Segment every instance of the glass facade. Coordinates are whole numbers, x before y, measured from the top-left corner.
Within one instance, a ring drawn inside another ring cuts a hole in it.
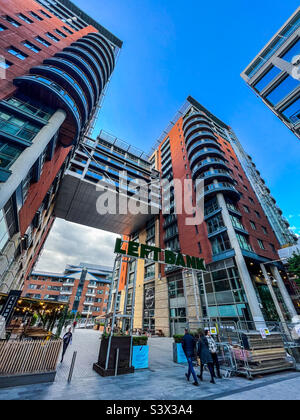
[[[202,306],[204,310],[204,315],[215,318],[227,318],[248,319],[248,315],[247,300],[242,285],[237,268],[235,267],[230,267],[204,274],[205,288],[202,280],[202,276],[198,276]],[[208,304],[208,309],[206,306],[206,301]]]
[[[295,89],[299,87],[300,83],[299,81],[290,76],[287,76],[279,85],[266,96],[266,99],[273,105],[275,105],[279,103]]]
[[[9,234],[7,225],[4,212],[3,210],[0,210],[0,251],[2,250],[8,241],[9,239]]]
[[[41,130],[38,126],[32,123],[13,115],[12,115],[5,111],[0,111],[0,130],[9,135],[11,135],[27,141],[31,141],[37,134]]]
[[[281,71],[280,69],[276,67],[272,67],[262,78],[258,83],[256,83],[254,87],[260,92],[272,81],[281,73]]]
[[[24,149],[20,146],[16,145],[0,140],[0,169],[9,169],[10,167],[17,159],[21,154],[23,150]]]

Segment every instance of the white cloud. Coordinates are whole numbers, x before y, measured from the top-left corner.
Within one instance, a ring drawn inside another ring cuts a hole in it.
[[[82,262],[101,265],[113,266],[114,260],[114,246],[115,240],[119,235],[71,223],[61,219],[56,219],[51,232],[45,244],[45,247],[37,264],[35,270],[54,272],[63,272],[67,264],[72,264],[76,265]]]

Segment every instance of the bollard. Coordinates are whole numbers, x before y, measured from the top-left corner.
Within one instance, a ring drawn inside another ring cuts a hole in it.
[[[77,355],[77,351],[74,351],[72,361],[70,368],[68,379],[68,383],[70,383],[72,378],[73,373],[76,359]]]
[[[118,372],[119,356],[119,348],[117,348],[116,353],[117,351],[116,358],[115,373],[115,377],[116,377]]]

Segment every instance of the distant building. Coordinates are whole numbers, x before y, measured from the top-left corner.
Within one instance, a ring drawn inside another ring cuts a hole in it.
[[[264,102],[300,140],[300,35],[300,6],[295,12],[242,73],[241,76],[251,88]]]
[[[107,309],[112,272],[112,268],[108,267],[82,263],[78,266],[68,265],[63,273],[49,273],[37,271],[33,271],[25,283],[22,296],[38,299],[50,300],[60,302],[69,303],[69,310],[75,313],[79,312],[85,317],[92,317],[105,316]]]

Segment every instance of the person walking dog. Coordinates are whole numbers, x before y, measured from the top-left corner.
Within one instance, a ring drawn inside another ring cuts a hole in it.
[[[208,366],[211,377],[211,383],[215,385],[214,374],[213,363],[213,359],[211,354],[209,350],[209,346],[207,338],[202,330],[199,334],[199,340],[197,346],[197,353],[199,357],[201,362],[200,367],[200,375],[197,375],[200,380],[203,381],[203,376],[204,366],[206,365]]]
[[[199,385],[195,371],[193,365],[193,359],[195,355],[196,341],[194,337],[189,333],[188,329],[185,329],[185,334],[182,340],[182,347],[187,359],[188,363],[188,373],[185,374],[188,382],[190,380],[190,376],[192,375],[194,379],[194,381],[193,385],[195,386],[199,386]]]
[[[210,353],[212,357],[213,363],[214,378],[215,376],[216,378],[215,371],[215,367],[217,372],[217,376],[219,379],[223,379],[222,378],[220,371],[220,366],[217,353],[217,347],[216,343],[209,330],[205,330],[205,335],[207,339]]]
[[[68,332],[64,335],[63,340],[63,349],[61,363],[63,362],[64,356],[68,347],[72,342],[72,331],[71,333],[72,327],[69,327],[69,328]]]

